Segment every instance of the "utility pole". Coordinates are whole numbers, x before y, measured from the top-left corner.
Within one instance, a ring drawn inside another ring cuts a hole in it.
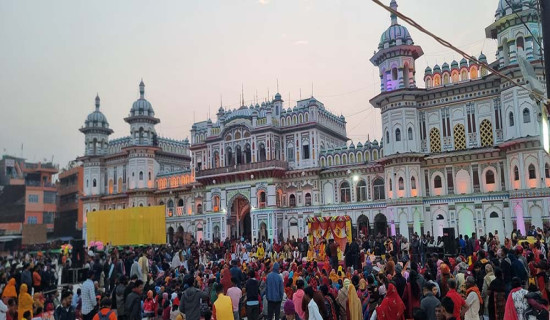
[[[550,44],[550,0],[540,0],[540,4],[542,21],[542,27],[544,55],[544,62],[546,78],[546,89],[547,97],[550,97],[550,46],[547,50],[546,44]]]

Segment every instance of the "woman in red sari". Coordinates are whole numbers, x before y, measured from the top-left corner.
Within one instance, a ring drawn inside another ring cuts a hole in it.
[[[227,291],[232,285],[231,277],[232,278],[229,268],[230,267],[226,264],[221,274],[221,279],[220,281],[223,286],[224,294],[227,294]]]
[[[413,310],[420,307],[420,303],[421,291],[417,281],[418,277],[418,273],[414,270],[412,270],[409,275],[403,297],[403,301],[406,307],[407,319],[413,318]]]
[[[390,283],[388,287],[386,295],[381,304],[376,309],[376,320],[405,320],[405,306],[399,295],[395,286]]]

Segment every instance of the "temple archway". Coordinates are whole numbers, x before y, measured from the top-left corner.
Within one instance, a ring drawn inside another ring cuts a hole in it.
[[[358,236],[362,235],[367,236],[370,234],[370,227],[369,220],[367,216],[362,214],[362,215],[359,216],[357,222],[358,230],[357,234]]]
[[[381,213],[380,213],[375,216],[374,221],[375,219],[374,226],[374,235],[377,236],[380,234],[384,236],[388,235],[388,226],[387,219],[385,215]]]
[[[251,240],[251,220],[250,211],[251,207],[249,201],[243,196],[237,196],[233,201],[231,207],[231,214],[229,218],[228,223],[230,227],[230,236],[234,238],[239,238],[243,237],[247,239]]]

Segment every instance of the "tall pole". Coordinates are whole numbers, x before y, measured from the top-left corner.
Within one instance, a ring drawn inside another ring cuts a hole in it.
[[[548,49],[545,44],[550,44],[550,0],[540,0],[541,13],[542,21],[542,28],[544,51],[544,60],[546,79],[546,83],[547,97],[550,97],[550,45]]]

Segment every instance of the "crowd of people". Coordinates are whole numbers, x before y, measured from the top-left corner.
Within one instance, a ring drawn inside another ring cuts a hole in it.
[[[61,284],[60,277],[74,268],[69,254],[54,254],[49,251],[23,252],[0,258],[0,320],[39,320],[43,319],[68,320],[131,320],[152,319],[219,320],[260,319],[315,320],[474,319],[509,320],[549,319],[548,306],[550,263],[547,259],[550,231],[531,228],[525,238],[517,230],[500,240],[498,232],[479,237],[475,234],[460,236],[453,242],[456,252],[442,251],[442,239],[435,240],[429,233],[421,236],[414,234],[409,240],[401,236],[359,236],[342,248],[333,240],[292,239],[277,242],[240,239],[184,244],[181,240],[164,246],[114,247],[106,246],[102,252],[90,247],[82,269],[87,280],[77,284]]]

